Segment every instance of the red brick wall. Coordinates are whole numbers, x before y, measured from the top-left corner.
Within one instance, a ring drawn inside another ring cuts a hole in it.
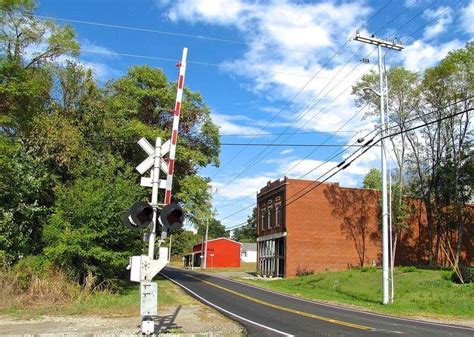
[[[380,265],[381,253],[380,242],[378,230],[378,213],[379,193],[371,190],[341,188],[335,184],[323,184],[288,206],[286,211],[287,244],[286,257],[286,277],[296,276],[299,270],[316,271],[339,270],[354,266],[360,266],[363,253],[363,265],[370,265],[374,259]],[[287,179],[287,201],[289,202],[301,193],[296,193],[306,187],[310,188],[312,181]],[[361,256],[359,257],[354,239],[350,237],[350,230],[353,230]],[[363,246],[362,233],[365,233],[365,249]]]
[[[369,266],[376,260],[377,267],[381,265],[380,191],[341,187],[337,184],[324,183],[310,191],[309,190],[317,184],[312,181],[285,179],[281,181],[271,182],[256,196],[262,204],[277,193],[265,193],[279,185],[285,189],[278,192],[284,201],[283,226],[279,229],[258,231],[258,237],[280,231],[286,231],[285,276],[292,277],[305,270],[317,272],[329,270],[341,270],[362,265]],[[425,209],[420,200],[412,200],[411,205],[412,209],[411,216],[407,221],[409,225],[398,239],[395,265],[427,265],[429,253],[428,229]],[[461,253],[461,262],[474,264],[474,226],[466,226],[463,236],[463,245]],[[440,254],[437,263],[447,265],[446,257]],[[474,207],[468,206],[471,219],[474,215]],[[309,192],[297,200],[305,191]]]

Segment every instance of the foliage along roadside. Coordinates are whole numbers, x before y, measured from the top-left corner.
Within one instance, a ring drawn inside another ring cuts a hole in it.
[[[64,271],[72,279],[84,285],[90,272],[101,280],[125,276],[125,268],[129,256],[139,254],[143,251],[142,233],[129,230],[121,222],[122,213],[134,202],[145,199],[149,191],[139,186],[139,175],[132,170],[145,157],[135,143],[141,137],[166,139],[170,136],[176,84],[169,81],[162,70],[145,66],[132,66],[124,76],[100,85],[94,77],[93,71],[82,65],[75,57],[79,54],[80,46],[71,27],[32,17],[36,2],[28,0],[0,0],[0,25],[3,29],[0,39],[0,171],[0,257],[8,268],[23,259],[26,264],[41,265],[38,260],[45,260]],[[212,214],[207,178],[198,175],[198,169],[208,165],[219,165],[220,140],[217,127],[212,121],[209,110],[200,94],[186,88],[183,100],[173,192],[184,204],[190,223],[197,224]],[[29,255],[37,258],[26,259]]]

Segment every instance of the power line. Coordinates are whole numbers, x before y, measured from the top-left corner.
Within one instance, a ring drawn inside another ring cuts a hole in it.
[[[145,59],[162,61],[173,62],[177,62],[176,59],[169,58],[156,56],[151,56],[136,54],[125,53],[110,51],[106,51],[85,49],[81,49],[81,52],[96,54],[106,55],[113,56],[119,56]],[[308,74],[280,71],[272,70],[268,70],[268,72],[277,74],[304,77],[308,78],[312,75]],[[188,64],[193,64],[203,66],[208,66],[222,68],[223,64],[194,61],[187,61]],[[315,78],[322,79],[330,79],[327,77],[319,76]],[[345,82],[345,81],[341,79],[337,79],[336,81]]]
[[[269,136],[284,135],[288,133],[265,133],[259,134],[253,133],[255,134],[221,134],[220,137],[241,137],[260,136],[262,137]],[[333,130],[328,130],[326,131],[315,131],[297,132],[291,133],[294,135],[299,134],[303,135],[304,134],[322,134],[336,132]],[[339,133],[351,133],[353,134],[358,132],[359,131],[349,130],[340,130]]]
[[[391,133],[379,138],[378,140],[374,141],[376,136],[370,140],[366,142],[367,147],[365,149],[362,147],[358,149],[345,159],[334,167],[327,171],[312,182],[295,193],[289,200],[295,197],[295,199],[286,203],[283,207],[285,207],[299,199],[332,177],[339,172],[347,168],[356,160],[370,149],[372,148],[378,143],[384,139],[390,138],[405,133],[410,132],[447,119],[455,117],[462,114],[471,112],[474,108],[472,107],[456,113],[441,117],[410,128]],[[255,203],[245,207],[221,219],[221,221],[240,213],[249,208],[255,206]],[[455,104],[459,104],[461,102],[466,101],[471,98],[467,98],[453,103],[424,115],[427,115],[435,113]],[[330,175],[330,176],[321,181],[318,180],[325,176],[338,167],[338,170]],[[317,185],[304,192],[301,196],[294,197],[315,183],[317,183]],[[362,149],[364,150],[354,158],[350,160],[347,160],[361,150]],[[387,129],[393,128],[399,126],[392,126]]]
[[[272,116],[271,120],[266,124],[260,132],[267,128],[270,123],[278,116],[279,116],[286,107],[290,105],[293,101],[309,84],[326,66],[330,64],[335,57],[340,54],[340,53],[344,48],[352,39],[352,34],[337,50],[331,57],[331,58],[324,63],[315,75],[300,88],[290,99],[282,107],[276,114]],[[250,144],[254,140],[256,136],[254,136],[245,146],[241,148],[239,152],[235,154],[232,158],[223,165],[218,172],[213,178],[215,179],[223,170],[226,167],[237,157],[239,156],[249,143]],[[369,19],[367,23],[374,19],[382,10],[386,8],[391,1],[390,0]],[[325,87],[326,87],[342,69],[340,69],[337,74],[333,77]],[[363,48],[361,47],[351,55],[354,55]],[[343,67],[344,68],[347,63],[353,57],[351,56]]]
[[[281,143],[277,144],[267,143],[255,143],[248,146],[250,146],[259,147],[257,146],[274,147],[343,147],[341,146],[348,147],[359,147],[364,145],[352,144],[327,144],[323,143],[315,144],[287,144]],[[244,143],[222,143],[219,145],[228,146],[241,146],[246,144]]]
[[[199,35],[187,33],[183,33],[161,30],[146,28],[98,22],[66,18],[54,16],[50,16],[35,14],[30,14],[30,16],[40,19],[49,20],[55,20],[64,22],[75,23],[94,26],[125,30],[173,36],[183,37],[224,43],[242,45],[253,45],[268,46],[264,43],[258,43],[232,39],[222,38],[204,35]],[[276,48],[271,46],[272,49],[277,49],[313,55],[318,55],[318,53],[314,52],[282,47]],[[373,15],[367,20],[367,23],[371,21],[393,1],[389,0]]]
[[[237,174],[233,179],[234,180],[238,177],[244,172],[256,164],[259,158],[259,157],[263,156],[267,148],[266,148],[255,156],[249,161],[247,163],[245,168],[238,173]],[[404,24],[405,25],[410,22],[417,16],[421,15],[423,13],[421,12],[420,12]],[[244,146],[227,164],[231,161],[242,152],[245,147]],[[427,6],[424,10],[433,5],[436,0],[435,0]],[[302,117],[305,114],[304,109],[303,111],[297,119]],[[330,91],[329,90],[323,98],[331,91],[337,86],[336,84]],[[352,57],[348,59],[348,61],[344,64],[343,68],[345,67]],[[221,172],[224,167],[222,167],[220,171],[214,176],[214,178]],[[351,72],[359,66],[361,65],[359,63],[357,66],[353,68]],[[322,100],[322,97],[319,101],[314,104],[312,108],[318,103]],[[268,156],[271,152],[271,151],[265,155]],[[367,57],[375,50],[374,48],[372,51]],[[250,143],[252,142],[254,138],[248,142]],[[404,11],[397,16],[397,17],[401,15]],[[357,52],[362,48],[360,48],[355,52]],[[296,121],[291,124],[293,125]],[[386,26],[384,24],[384,26],[382,28]],[[274,140],[276,141],[278,138]],[[325,89],[327,86],[326,84]],[[355,53],[352,54],[355,55]],[[286,128],[289,129],[289,127]],[[315,117],[314,115],[313,118]]]
[[[125,30],[134,31],[157,34],[190,38],[209,41],[233,44],[242,45],[249,45],[252,43],[244,41],[222,38],[213,37],[204,35],[198,35],[186,33],[181,33],[168,31],[137,27],[105,23],[82,20],[72,19],[53,16],[49,16],[39,15],[34,14],[30,16],[40,19],[61,21],[65,22],[83,24],[87,25],[111,28]],[[271,49],[277,49],[312,55],[318,55],[314,52],[280,47],[276,48],[272,46]],[[264,43],[257,43],[257,45],[264,46],[268,45]]]

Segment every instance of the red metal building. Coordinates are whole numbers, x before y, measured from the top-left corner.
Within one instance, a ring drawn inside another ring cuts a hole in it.
[[[218,238],[216,239],[208,240],[207,245],[207,268],[219,268],[240,267],[240,261],[241,245],[240,243],[227,238]],[[193,246],[193,251],[190,253],[184,256],[184,261],[185,267],[199,267],[202,265],[204,256],[205,244],[201,243]]]

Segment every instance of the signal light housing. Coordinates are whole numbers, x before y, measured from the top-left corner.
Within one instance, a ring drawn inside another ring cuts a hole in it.
[[[124,214],[123,219],[124,224],[128,226],[133,229],[141,229],[147,227],[153,220],[153,207],[149,203],[145,202],[137,202]]]
[[[163,207],[163,208],[160,212],[159,219],[160,223],[166,228],[171,231],[180,229],[183,225],[184,219],[184,213],[181,207],[178,204],[172,203]]]

